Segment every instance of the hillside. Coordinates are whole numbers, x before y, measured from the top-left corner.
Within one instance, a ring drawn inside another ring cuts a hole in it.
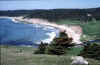
[[[46,19],[51,21],[55,21],[65,19],[72,19],[77,20],[84,19],[84,20],[89,17],[86,16],[89,14],[93,15],[90,17],[90,21],[92,17],[93,18],[96,18],[94,19],[99,20],[100,18],[100,7],[96,8],[92,8],[86,9],[50,9],[46,10],[44,9],[30,10],[12,10],[4,11],[0,11],[0,16],[24,16],[30,18],[39,18]]]

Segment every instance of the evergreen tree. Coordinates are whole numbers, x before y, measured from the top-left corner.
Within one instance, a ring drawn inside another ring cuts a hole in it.
[[[41,43],[38,48],[35,52],[35,54],[45,54],[45,52],[46,46],[49,44],[45,43],[41,42]]]
[[[72,42],[72,38],[68,38],[68,35],[64,32],[66,31],[60,33],[60,37],[58,38],[54,38],[54,39],[51,44],[48,45],[47,49],[47,53],[50,54],[60,55],[65,54],[67,49],[72,46],[74,45],[70,42]]]

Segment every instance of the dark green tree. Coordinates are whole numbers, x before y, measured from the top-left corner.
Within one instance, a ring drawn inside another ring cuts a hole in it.
[[[52,54],[59,55],[65,54],[67,49],[75,44],[70,43],[72,42],[72,38],[69,38],[67,34],[64,32],[66,31],[60,33],[60,37],[58,38],[54,38],[54,40],[50,43],[52,44],[49,44],[46,50],[48,54]]]
[[[84,57],[91,58],[95,59],[100,60],[100,44],[98,43],[91,43],[93,44],[89,44],[84,47],[84,50],[79,54]]]
[[[49,44],[45,43],[41,42],[41,43],[38,48],[35,52],[35,54],[45,54],[45,52],[46,46]]]

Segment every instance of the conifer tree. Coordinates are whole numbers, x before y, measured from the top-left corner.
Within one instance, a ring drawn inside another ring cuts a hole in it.
[[[42,41],[38,48],[35,52],[35,54],[45,54],[45,50],[47,45],[47,43],[44,43]]]
[[[66,35],[65,30],[64,32],[60,32],[60,37],[58,38],[54,38],[54,39],[51,44],[48,45],[47,49],[47,53],[50,54],[61,55],[66,53],[66,49],[67,49],[72,46],[74,45],[70,42],[72,42],[72,38],[69,38],[67,34]]]

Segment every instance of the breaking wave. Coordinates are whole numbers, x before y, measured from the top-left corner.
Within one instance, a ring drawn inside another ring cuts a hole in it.
[[[26,44],[27,40],[29,44],[29,42],[33,42],[39,44],[40,44],[41,41],[48,43],[50,43],[54,38],[54,37],[59,35],[59,30],[53,27],[39,24],[27,24],[19,23],[19,22],[18,20],[15,24],[15,20],[12,20],[8,18],[0,18],[0,43],[14,42],[10,44],[14,44],[15,41],[17,44],[17,40],[19,44],[19,42],[24,43],[24,40]]]
[[[60,30],[61,31],[66,31],[66,34],[68,34],[68,36],[73,38],[73,42],[79,44],[81,43],[80,38],[82,34],[82,30],[80,26],[76,26],[64,25],[59,25],[55,23],[51,22],[47,20],[37,18],[33,18],[29,19],[27,18],[23,19],[23,17],[18,17],[16,18],[17,17],[13,18],[19,21],[23,21],[22,22],[24,21],[24,23],[28,23],[37,24],[41,24],[49,26],[53,26],[50,28],[54,27]],[[50,35],[52,39],[54,38],[55,34],[53,33],[48,34]],[[51,41],[51,39],[45,39],[47,42],[48,40]],[[46,26],[45,30],[47,28]],[[43,39],[43,41],[44,41],[44,40]]]

